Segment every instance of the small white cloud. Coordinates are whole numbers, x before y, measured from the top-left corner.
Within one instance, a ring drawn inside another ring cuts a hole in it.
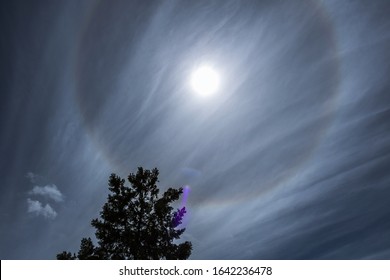
[[[31,183],[35,183],[36,181],[39,176],[39,175],[32,173],[34,172],[29,172],[25,175],[27,176],[25,177],[29,179]]]
[[[27,200],[28,206],[28,213],[33,213],[37,215],[38,216],[42,216],[48,219],[53,219],[57,216],[57,212],[48,204],[47,204],[43,207],[42,203],[38,201],[34,200],[32,200],[28,198]]]
[[[53,185],[47,185],[42,187],[40,186],[34,186],[34,187],[29,193],[33,195],[40,195],[48,197],[52,199],[57,202],[59,202],[63,201],[63,195],[59,190],[56,185],[52,184]]]

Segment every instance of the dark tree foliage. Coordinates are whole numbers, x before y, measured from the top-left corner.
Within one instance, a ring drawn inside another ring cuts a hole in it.
[[[110,175],[108,201],[104,204],[103,209],[100,213],[100,219],[93,219],[91,225],[96,228],[96,237],[99,245],[94,245],[91,238],[83,238],[77,256],[65,251],[57,255],[57,259],[68,260],[75,259],[86,260],[101,259],[105,260],[114,259],[154,260],[163,259],[171,260],[188,259],[192,250],[192,243],[187,241],[179,244],[174,242],[184,233],[185,228],[176,228],[181,224],[183,216],[186,212],[185,208],[174,210],[171,204],[178,199],[183,192],[182,188],[177,189],[169,188],[160,198],[157,186],[159,172],[156,168],[152,170],[145,170],[139,166],[136,174],[131,173],[128,177],[131,187],[125,186],[125,180],[114,174]]]
[[[57,259],[60,260],[74,260],[76,259],[76,255],[74,253],[73,255],[69,252],[63,251],[62,253],[58,254],[57,255]]]

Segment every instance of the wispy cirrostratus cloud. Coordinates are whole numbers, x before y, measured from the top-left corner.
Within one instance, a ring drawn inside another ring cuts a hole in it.
[[[44,206],[43,207],[42,203],[36,200],[32,200],[29,198],[27,199],[28,209],[28,213],[32,213],[38,216],[43,216],[43,217],[48,219],[52,219],[56,218],[57,214],[57,212],[48,204],[47,204]]]
[[[34,195],[41,195],[49,198],[55,200],[53,201],[59,202],[63,201],[63,195],[57,187],[56,185],[52,184],[51,185],[41,186],[34,186],[32,190],[29,193],[29,194]]]

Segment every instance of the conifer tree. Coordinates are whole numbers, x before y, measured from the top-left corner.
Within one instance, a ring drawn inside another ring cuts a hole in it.
[[[99,243],[95,246],[90,238],[83,238],[77,256],[65,251],[57,255],[57,259],[130,259],[148,260],[169,259],[188,259],[192,250],[192,243],[187,241],[179,244],[175,242],[184,232],[186,228],[179,228],[186,210],[184,207],[175,211],[171,204],[180,198],[183,191],[182,187],[178,189],[170,188],[159,197],[159,190],[157,186],[159,172],[156,168],[152,170],[145,170],[140,166],[136,174],[131,173],[127,178],[131,186],[125,186],[125,180],[114,174],[109,177],[109,192],[108,199],[100,213],[100,219],[93,219],[91,225],[96,228],[96,238]]]

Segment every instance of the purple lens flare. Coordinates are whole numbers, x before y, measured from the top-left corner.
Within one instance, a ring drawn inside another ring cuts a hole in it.
[[[184,216],[187,212],[185,207],[188,197],[190,191],[190,187],[187,185],[186,185],[183,190],[183,197],[180,209],[177,210],[174,214],[174,216],[172,222],[173,227],[176,227],[183,223],[182,222]]]
[[[185,187],[184,185],[183,192],[183,196],[181,205],[181,209],[183,207],[185,207],[188,197],[189,194],[191,189],[190,188],[187,184]]]

